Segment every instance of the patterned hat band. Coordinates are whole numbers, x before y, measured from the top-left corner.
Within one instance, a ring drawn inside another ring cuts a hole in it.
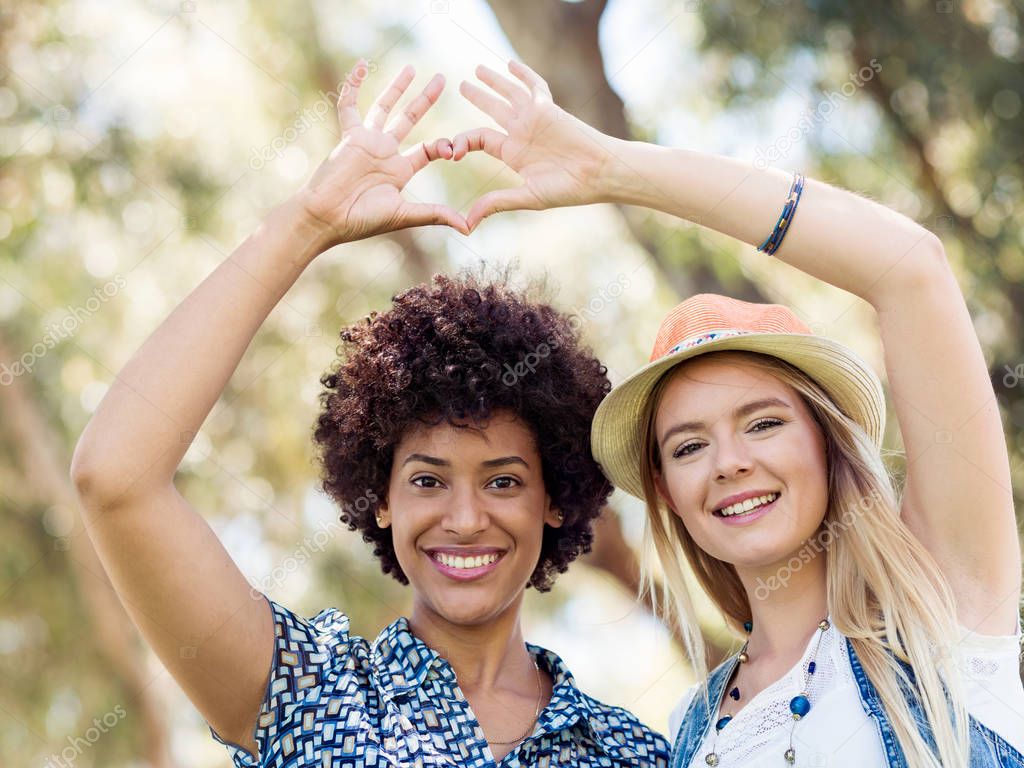
[[[752,331],[736,329],[724,329],[713,331],[686,339],[668,350],[662,357],[666,357],[682,350],[689,349],[705,343],[721,339],[750,334]]]

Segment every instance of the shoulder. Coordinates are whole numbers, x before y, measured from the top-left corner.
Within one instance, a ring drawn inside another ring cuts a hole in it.
[[[631,762],[635,759],[642,765],[659,766],[666,766],[671,749],[670,743],[658,732],[642,723],[633,713],[622,707],[607,704],[581,691],[579,695],[589,718],[591,729],[604,746],[617,746],[621,756]]]
[[[539,646],[526,644],[537,660],[552,675],[553,685],[552,698],[549,708],[561,717],[579,716],[582,727],[598,748],[611,762],[599,762],[600,765],[642,766],[656,768],[667,768],[671,746],[661,734],[645,725],[630,711],[622,707],[607,704],[580,690],[572,674],[558,655]]]
[[[683,718],[695,696],[701,688],[700,683],[695,683],[684,692],[671,712],[669,716],[669,737],[673,739],[678,732],[682,722]]]
[[[350,618],[341,611],[332,607],[323,609],[311,617],[306,618],[277,602],[267,598],[273,613],[275,640],[275,655],[274,664],[278,675],[301,678],[303,688],[311,682],[309,675],[321,677],[351,660],[367,658],[368,643],[361,637],[350,635]]]

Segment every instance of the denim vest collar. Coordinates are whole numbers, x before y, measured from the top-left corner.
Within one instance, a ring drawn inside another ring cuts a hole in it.
[[[684,716],[673,746],[671,768],[688,768],[707,734],[738,661],[738,654],[716,667],[709,675],[705,686],[696,692]],[[868,678],[850,642],[844,638],[861,702],[865,712],[875,723],[885,752],[888,768],[908,768],[906,757],[884,708],[877,690]],[[971,716],[969,720],[970,748],[969,768],[1024,768],[1024,756],[1002,738]],[[901,682],[901,689],[923,739],[934,749],[935,741],[919,701],[911,688]],[[912,668],[900,662],[912,685],[915,679]]]

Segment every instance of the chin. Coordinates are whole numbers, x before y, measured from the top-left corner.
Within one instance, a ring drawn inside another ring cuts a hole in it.
[[[494,590],[479,590],[453,589],[438,593],[424,595],[424,602],[436,614],[451,624],[469,627],[484,625],[496,619],[517,604],[517,594],[496,594]]]
[[[744,542],[740,549],[735,546],[736,542],[730,542],[730,546],[721,548],[720,553],[716,557],[739,568],[746,569],[761,569],[779,565],[790,559],[799,548],[802,542],[797,542],[770,540]]]
[[[461,600],[457,598],[450,600],[442,600],[435,604],[434,611],[447,622],[453,625],[465,627],[475,627],[485,625],[495,620],[503,612],[501,607],[491,602],[468,600]]]

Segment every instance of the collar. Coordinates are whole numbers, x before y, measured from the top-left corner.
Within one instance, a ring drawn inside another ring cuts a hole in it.
[[[634,722],[626,718],[616,709],[599,703],[579,690],[572,674],[558,655],[551,651],[528,643],[526,648],[535,658],[539,666],[550,674],[553,682],[552,696],[549,703],[538,719],[538,730],[547,735],[575,727],[599,749],[607,755],[625,763],[630,763],[638,758],[626,741],[632,736]],[[530,740],[522,747],[527,750],[536,744],[535,740]]]
[[[390,698],[395,698],[412,695],[421,687],[430,673],[445,677],[454,683],[454,673],[446,660],[412,633],[405,617],[400,617],[383,629],[374,642],[371,651],[372,670],[381,692]]]
[[[636,760],[636,755],[626,743],[634,725],[614,709],[600,704],[578,690],[572,674],[558,655],[544,648],[527,643],[526,647],[541,669],[551,675],[553,686],[551,700],[539,717],[535,731],[535,735],[552,735],[575,727],[605,754],[625,762]],[[413,634],[405,617],[400,617],[383,629],[374,642],[371,651],[371,664],[377,685],[382,693],[391,699],[413,696],[429,677],[438,677],[456,687],[457,679],[448,661]],[[523,751],[537,746],[537,739],[529,739],[522,746]]]

